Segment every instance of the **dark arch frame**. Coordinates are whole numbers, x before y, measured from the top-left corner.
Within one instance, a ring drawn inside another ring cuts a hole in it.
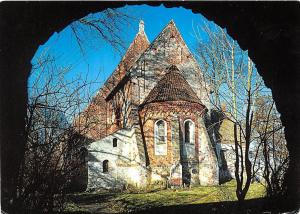
[[[237,40],[242,49],[249,49],[249,55],[255,63],[267,86],[270,87],[284,126],[290,154],[290,167],[286,179],[288,189],[287,206],[300,206],[300,144],[299,127],[300,115],[299,108],[300,97],[299,90],[299,50],[300,28],[299,24],[300,16],[298,2],[212,2],[149,2],[150,5],[157,6],[163,4],[167,7],[183,6],[185,8],[190,9],[195,13],[201,13],[207,18],[222,27],[226,27],[230,35]],[[1,155],[2,197],[2,204],[5,209],[5,198],[13,198],[15,194],[15,180],[21,158],[24,151],[24,123],[23,119],[26,111],[27,92],[26,94],[27,79],[31,68],[30,61],[39,45],[44,44],[53,32],[60,31],[71,22],[92,12],[100,11],[109,7],[120,7],[126,4],[143,4],[138,2],[90,2],[86,3],[80,2],[33,2],[29,3],[4,2],[0,4],[0,30],[1,34],[0,45],[0,69],[1,91],[6,94],[1,95],[1,144]]]

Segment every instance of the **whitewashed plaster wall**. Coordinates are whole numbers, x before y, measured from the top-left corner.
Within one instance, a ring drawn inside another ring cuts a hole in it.
[[[218,165],[218,161],[208,135],[204,122],[202,118],[199,118],[199,175],[200,185],[204,186],[217,185],[219,184],[219,178],[218,171],[219,173]]]
[[[225,159],[227,163],[228,170],[232,178],[235,178],[235,154],[234,145],[232,144],[220,144],[220,149],[223,151]]]
[[[236,155],[235,151],[234,144],[220,144],[221,150],[223,151],[225,159],[227,163],[228,170],[231,176],[231,177],[235,179],[235,169]],[[249,152],[249,158],[252,164],[254,161],[256,151],[256,148],[255,143],[254,145],[250,145]],[[263,169],[264,165],[260,165],[260,168],[255,167],[256,172],[255,177],[258,179],[262,179],[262,177]],[[245,156],[245,145],[242,145],[242,149],[244,153],[243,155]],[[241,163],[240,166],[239,172],[241,172]],[[244,174],[246,177],[246,172],[244,169]],[[239,153],[239,157],[241,157],[240,155]]]
[[[118,189],[123,188],[125,184],[130,184],[135,186],[140,187],[144,186],[146,181],[145,174],[144,164],[140,162],[140,157],[139,159],[136,137],[134,129],[122,129],[98,141],[91,143],[88,147],[88,185],[87,189],[107,188],[108,189],[114,188]],[[103,161],[108,160],[108,172],[103,172]],[[113,148],[113,140],[115,137],[117,140],[117,146]]]

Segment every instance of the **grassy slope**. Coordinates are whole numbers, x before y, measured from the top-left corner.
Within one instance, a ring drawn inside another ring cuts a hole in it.
[[[235,180],[224,185],[208,187],[196,187],[189,189],[179,189],[175,190],[171,189],[163,190],[158,190],[147,193],[122,193],[111,195],[106,200],[105,194],[101,194],[91,193],[85,193],[76,195],[75,197],[80,198],[96,197],[96,200],[93,200],[94,205],[100,209],[100,203],[102,208],[102,210],[108,212],[125,212],[135,211],[164,206],[179,205],[198,204],[214,202],[229,201],[233,201],[237,200],[235,196]],[[251,185],[246,197],[246,199],[260,198],[264,196],[265,190],[261,184],[255,183]],[[91,208],[93,208],[92,204],[82,202],[80,203],[69,203],[67,210],[70,211],[92,211]],[[97,200],[97,195],[100,198]]]
[[[173,190],[171,189],[158,191],[149,193],[127,194],[118,195],[116,198],[117,201],[122,201],[123,204],[125,204],[127,209],[130,210],[144,209],[163,206],[177,205],[179,204],[183,205],[194,204],[208,203],[212,202],[229,201],[233,201],[237,200],[235,194],[235,182],[231,182],[224,185],[208,187],[196,187],[189,189],[183,189]],[[248,193],[247,194],[246,199],[259,198],[264,196],[265,191],[264,187],[260,184],[255,183],[251,185]]]

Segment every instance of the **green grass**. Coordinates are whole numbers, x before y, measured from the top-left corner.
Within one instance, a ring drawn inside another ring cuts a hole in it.
[[[101,200],[102,204],[102,207],[109,207],[110,211],[104,210],[107,212],[116,212],[123,211],[129,212],[133,211],[146,210],[146,209],[164,206],[179,205],[200,204],[213,202],[232,201],[236,201],[237,199],[235,195],[235,181],[232,181],[225,184],[217,186],[205,187],[194,187],[190,189],[178,189],[156,190],[152,192],[144,193],[119,193],[112,195],[111,194],[107,200],[105,200],[105,193],[97,194],[85,193],[77,195],[76,197],[99,197],[99,201],[95,200],[99,203]],[[265,192],[264,188],[261,184],[255,183],[251,185],[249,190],[246,196],[246,199],[260,198],[264,196]],[[72,204],[72,205],[68,211],[74,211],[76,206],[80,209],[86,209],[83,202],[79,205]],[[91,207],[90,204],[86,206]],[[95,201],[93,199],[93,204]]]
[[[79,206],[73,202],[69,202],[66,204],[65,211],[68,212],[72,213],[77,212],[88,212],[88,210],[83,208]]]
[[[179,189],[175,190],[169,189],[150,193],[128,194],[123,194],[116,196],[115,200],[123,202],[128,210],[134,210],[145,209],[162,206],[180,205],[197,204],[214,202],[229,201],[233,201],[237,200],[235,193],[235,181],[233,181],[220,186],[204,187],[196,187],[189,189]],[[264,196],[265,190],[261,184],[255,183],[251,185],[249,190],[246,196],[246,200],[247,199],[259,198]]]

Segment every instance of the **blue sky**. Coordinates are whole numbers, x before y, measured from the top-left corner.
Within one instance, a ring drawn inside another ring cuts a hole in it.
[[[95,34],[84,35],[83,49],[85,50],[83,55],[74,35],[71,30],[70,26],[66,26],[66,28],[60,32],[53,34],[46,43],[40,46],[32,60],[33,68],[34,68],[39,58],[46,55],[50,55],[55,58],[56,66],[62,68],[68,67],[71,70],[64,76],[68,80],[76,79],[78,75],[87,75],[87,81],[93,81],[97,78],[98,83],[93,85],[92,90],[95,94],[117,66],[126,51],[126,49],[122,49],[121,53],[112,48],[108,43]],[[136,19],[130,19],[130,25],[124,27],[121,36],[125,43],[126,48],[128,48],[138,31],[139,21],[144,19],[146,35],[151,43],[172,19],[173,19],[187,45],[192,52],[197,42],[194,30],[198,27],[203,26],[204,22],[208,22],[206,18],[198,14],[194,14],[189,10],[182,8],[165,8],[164,6],[154,7],[146,5],[139,6],[127,6],[118,10],[128,14]],[[33,74],[29,79],[29,88],[35,78]],[[210,28],[215,26],[213,22],[209,22]],[[201,34],[202,39],[206,39],[205,34]],[[38,69],[34,70],[34,74],[41,71]],[[101,13],[96,13],[96,16],[101,16]]]
[[[116,67],[120,61],[122,55],[115,50],[108,44],[100,38],[92,39],[92,42],[84,42],[84,54],[83,56],[73,34],[69,26],[68,25],[65,29],[58,33],[54,33],[45,44],[40,46],[32,60],[32,64],[34,65],[39,57],[45,55],[49,54],[55,58],[56,64],[62,67],[72,66],[67,78],[71,78],[80,73],[82,74],[89,71],[89,78],[94,79],[99,74],[99,79],[102,83],[106,80]],[[193,25],[201,25],[205,19],[204,17],[198,14],[194,14],[189,10],[181,8],[174,8],[170,9],[163,6],[157,7],[152,7],[145,5],[140,6],[127,6],[120,9],[122,11],[136,18],[131,20],[130,26],[125,28],[122,37],[126,43],[125,46],[128,47],[138,31],[138,24],[140,19],[144,20],[146,33],[151,43],[169,22],[172,18],[174,20],[183,37],[190,49],[192,49],[196,41],[193,35]],[[32,78],[31,78],[28,83],[31,84]],[[122,50],[124,55],[126,50]],[[95,87],[100,87],[101,83]]]

